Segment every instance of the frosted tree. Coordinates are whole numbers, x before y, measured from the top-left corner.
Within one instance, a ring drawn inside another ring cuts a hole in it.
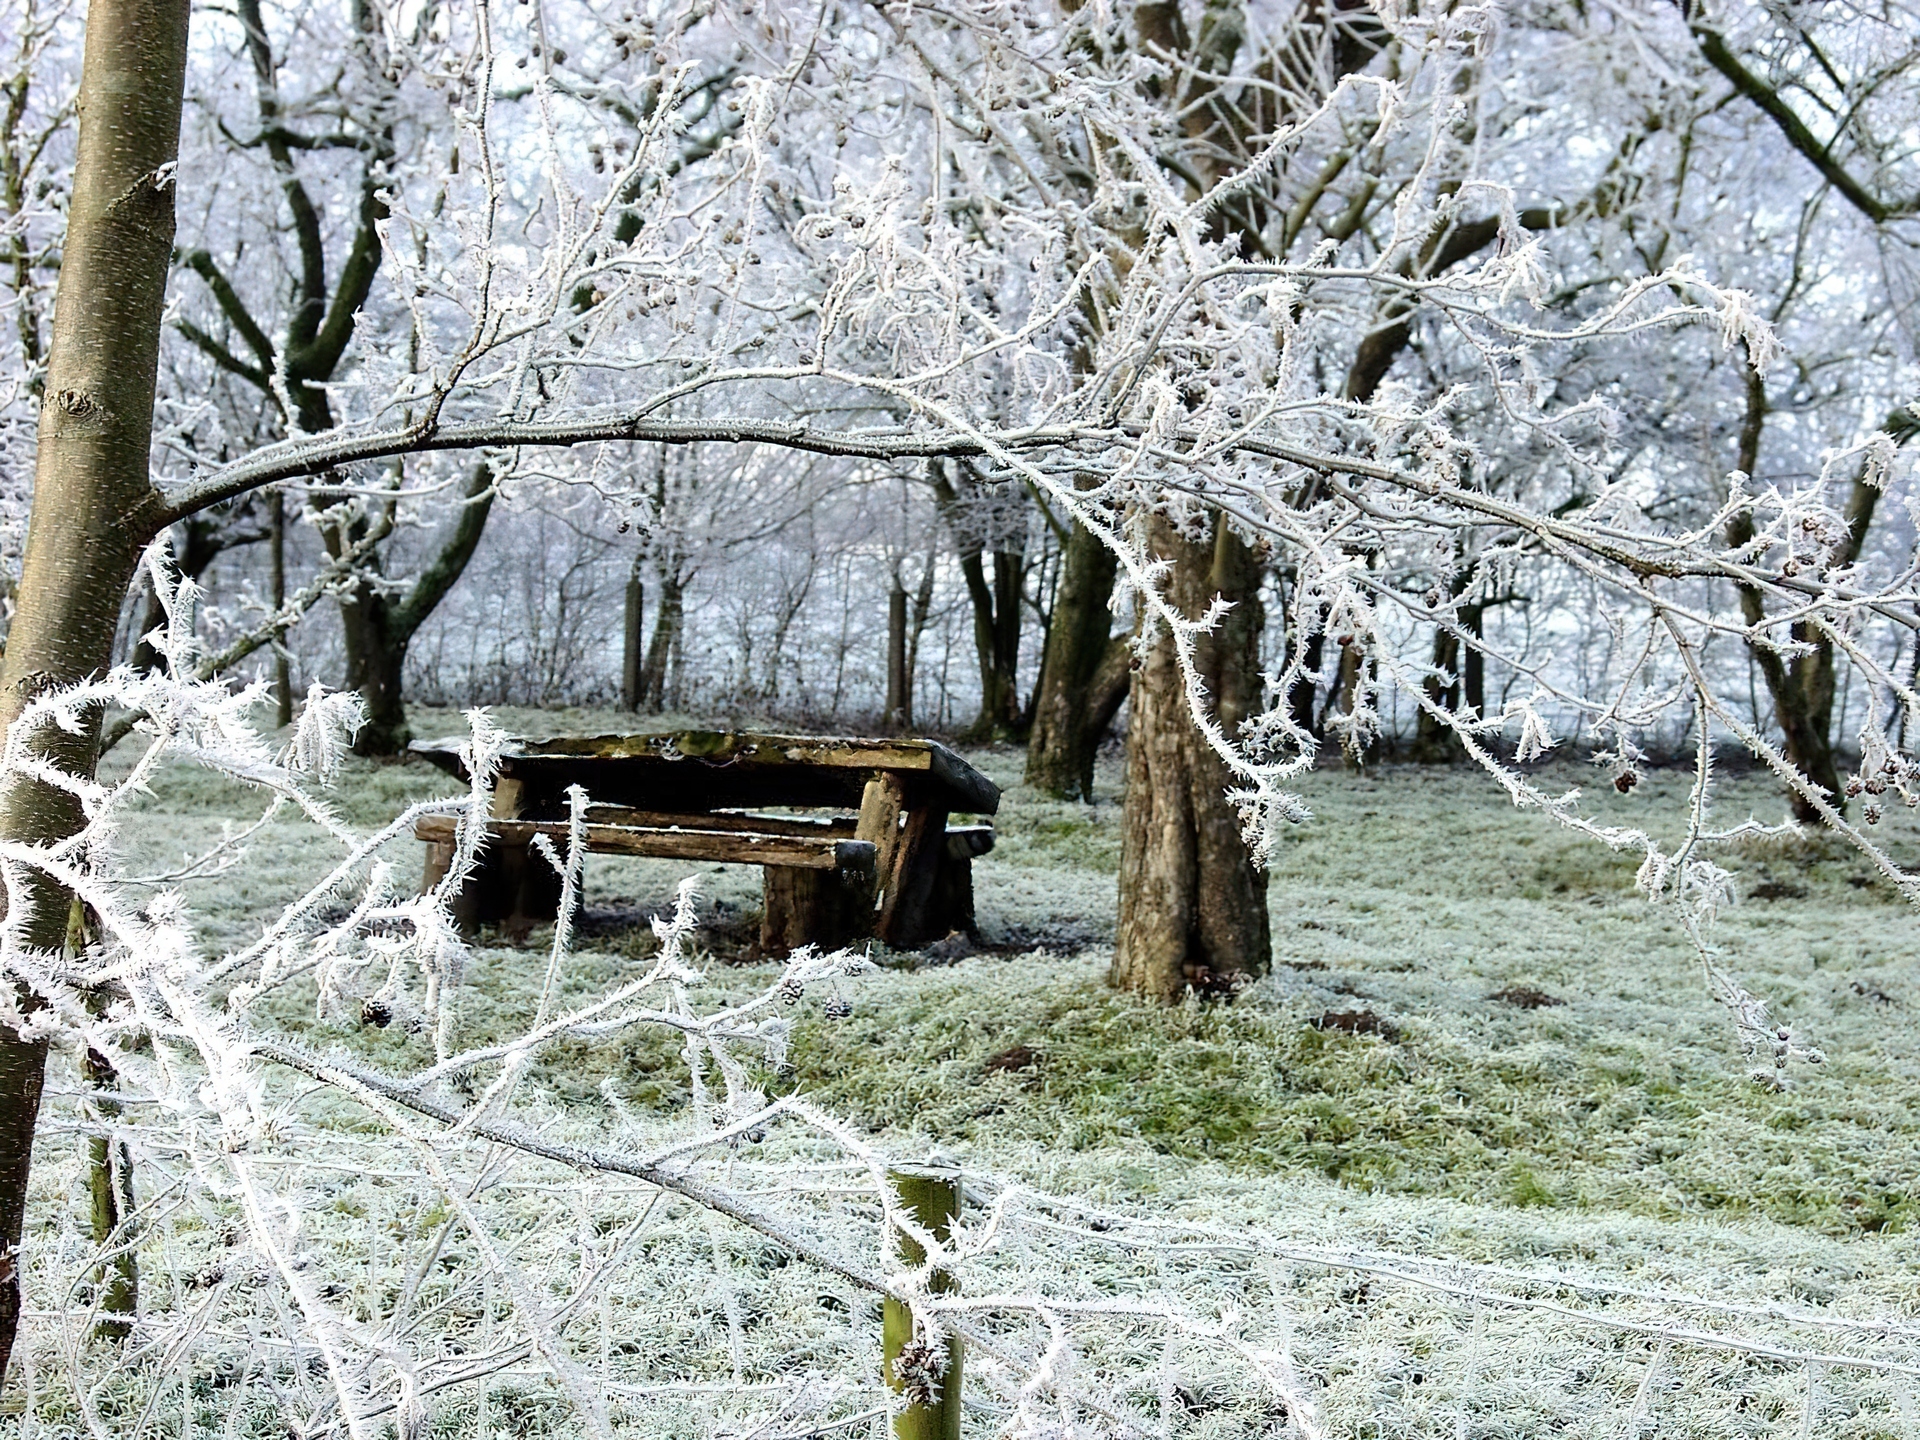
[[[1565,75],[1633,53],[1634,27],[1563,32],[1483,8],[1304,11],[1273,30],[1238,11],[996,4],[899,10],[690,5],[616,12],[566,5],[365,13],[359,32],[443,98],[456,142],[394,153],[375,192],[381,256],[357,320],[390,336],[324,385],[328,425],[222,453],[152,442],[175,206],[201,179],[178,147],[189,15],[178,0],[96,0],[87,14],[78,137],[17,610],[0,675],[11,761],[0,803],[0,841],[21,849],[7,917],[22,1017],[51,1002],[28,958],[63,952],[80,872],[40,862],[85,832],[98,729],[80,686],[109,669],[120,610],[147,542],[169,527],[272,486],[310,485],[364,532],[401,483],[460,504],[463,477],[567,449],[585,475],[617,475],[636,446],[754,446],[882,467],[966,463],[988,484],[1022,488],[1105,547],[1140,628],[1133,642],[1140,763],[1187,807],[1179,814],[1134,813],[1117,979],[1158,996],[1258,968],[1265,950],[1255,865],[1304,809],[1287,788],[1321,744],[1295,699],[1336,671],[1330,738],[1364,751],[1389,688],[1411,699],[1519,804],[1643,859],[1641,885],[1688,925],[1759,1069],[1771,1078],[1798,1045],[1716,960],[1703,928],[1729,891],[1711,848],[1748,831],[1717,825],[1708,803],[1714,738],[1730,733],[1907,894],[1916,882],[1870,833],[1883,804],[1920,795],[1893,719],[1917,703],[1887,640],[1915,623],[1910,558],[1863,564],[1822,479],[1736,486],[1703,517],[1670,521],[1648,503],[1667,457],[1624,464],[1614,407],[1583,356],[1699,330],[1764,375],[1779,343],[1749,294],[1682,254],[1596,284],[1559,249],[1562,215],[1618,212],[1601,149],[1563,194],[1536,204],[1566,136],[1522,119],[1560,111]],[[1796,655],[1824,642],[1873,697],[1858,735],[1860,819],[1732,706],[1706,654],[1715,640]],[[1678,713],[1693,715],[1700,783],[1679,845],[1599,822],[1525,770],[1570,723],[1622,789],[1633,786],[1646,732]],[[1593,590],[1627,657],[1590,691],[1476,630],[1465,612],[1541,566]],[[0,1040],[0,1228],[17,1244],[49,1031],[27,1022]],[[1528,680],[1499,711],[1450,701],[1440,668],[1394,640],[1436,628]],[[1260,567],[1284,572],[1289,624],[1283,663],[1252,683]],[[1889,436],[1849,436],[1828,463],[1904,493],[1912,478]]]

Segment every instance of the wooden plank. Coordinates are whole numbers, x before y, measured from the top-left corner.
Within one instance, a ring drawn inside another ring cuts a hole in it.
[[[871,867],[875,848],[859,840],[587,824],[583,830],[588,852],[700,861],[861,872]],[[565,842],[570,827],[564,822],[493,820],[488,823],[489,833],[505,847],[526,846],[534,836],[542,833],[558,844]],[[427,816],[416,821],[415,837],[430,842],[451,841],[458,822],[454,816]]]
[[[855,837],[857,821],[852,817],[769,816],[760,814],[723,812],[658,812],[611,805],[593,804],[588,809],[589,822],[630,827],[757,833],[810,838]]]
[[[987,815],[996,812],[1001,792],[992,782],[944,745],[928,739],[797,736],[765,733],[691,730],[653,734],[529,737],[515,740],[504,753],[504,771],[532,782],[536,776],[549,805],[569,783],[581,783],[598,798],[660,811],[662,797],[690,808],[761,804],[827,804],[856,801],[866,773],[923,775],[935,782],[946,809]],[[413,742],[410,752],[463,779],[458,738]],[[693,773],[683,776],[673,773],[684,766]],[[656,798],[651,805],[642,797],[652,791]]]

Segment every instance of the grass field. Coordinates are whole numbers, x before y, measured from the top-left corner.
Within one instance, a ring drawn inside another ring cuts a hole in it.
[[[769,1091],[805,1093],[898,1156],[941,1150],[966,1168],[1141,1213],[1253,1227],[1292,1240],[1484,1262],[1578,1264],[1589,1272],[1837,1314],[1912,1312],[1920,1141],[1915,1106],[1920,928],[1859,861],[1822,839],[1757,844],[1731,857],[1742,898],[1712,934],[1726,966],[1827,1057],[1782,1094],[1756,1087],[1688,942],[1632,889],[1635,862],[1520,812],[1474,773],[1409,766],[1314,773],[1301,785],[1315,817],[1290,833],[1270,873],[1275,973],[1232,999],[1158,1009],[1107,989],[1119,843],[1118,769],[1102,766],[1094,804],[1053,803],[1022,788],[1017,753],[985,750],[970,757],[1005,788],[996,850],[974,867],[982,944],[951,941],[918,956],[875,950],[880,972],[844,983],[850,1017],[800,1008],[786,1068],[761,1076]],[[543,1105],[597,1114],[611,1092],[639,1114],[683,1108],[687,1073],[672,1042],[631,1034],[549,1048],[528,1076]],[[568,996],[588,996],[630,974],[656,943],[640,920],[668,904],[685,865],[595,857]],[[325,863],[304,826],[275,822],[252,841],[247,861],[199,897],[210,941],[243,941]],[[484,938],[459,999],[461,1044],[508,1037],[524,1026],[545,973],[546,935]],[[128,827],[129,846],[155,868],[214,839],[250,806],[233,787],[181,770]],[[748,954],[759,872],[715,867],[701,877],[711,932],[700,956],[719,995],[762,990],[779,971]],[[412,800],[451,793],[452,781],[421,766],[353,763],[337,792],[344,818],[369,829]],[[1673,835],[1691,777],[1660,773],[1624,798],[1567,764],[1548,777],[1589,789],[1595,811]],[[430,1058],[423,1038],[326,1020],[290,1001],[274,1013],[288,1028],[402,1067]],[[1778,820],[1783,808],[1770,781],[1757,775],[1724,782],[1719,818]],[[585,728],[614,717],[505,714],[510,728]],[[42,1170],[42,1197],[72,1183],[64,1151]],[[1920,836],[1903,813],[1884,827],[1910,859]],[[390,858],[408,874],[420,858],[408,840]],[[1768,1423],[1792,1424],[1792,1405],[1773,1400]],[[424,716],[416,729],[456,728],[457,716]],[[1353,1413],[1381,1405],[1376,1375]]]

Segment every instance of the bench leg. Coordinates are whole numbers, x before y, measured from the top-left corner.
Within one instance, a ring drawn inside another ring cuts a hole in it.
[[[865,937],[871,926],[872,889],[868,879],[830,870],[784,866],[763,867],[763,911],[759,948],[767,958],[784,958],[800,946],[811,944],[823,951],[835,950]]]
[[[554,869],[522,843],[493,841],[486,845],[451,908],[455,924],[464,938],[473,939],[482,924],[503,924],[510,933],[523,934],[535,924],[557,920],[561,881]],[[450,842],[429,842],[423,870],[422,892],[440,883],[451,866],[453,847]]]
[[[971,856],[947,853],[943,847],[935,874],[930,910],[931,927],[940,931],[938,938],[957,930],[976,940],[978,933],[971,876]]]

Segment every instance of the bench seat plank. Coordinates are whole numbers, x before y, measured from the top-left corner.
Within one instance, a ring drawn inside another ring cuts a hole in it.
[[[588,823],[652,829],[739,832],[807,838],[854,838],[857,821],[852,817],[777,816],[732,812],[673,813],[633,809],[615,805],[588,804]]]
[[[872,873],[875,845],[834,835],[810,836],[681,827],[652,827],[587,823],[583,831],[588,852],[723,863],[743,863],[774,867]],[[488,833],[501,842],[523,846],[540,834],[564,843],[570,828],[562,821],[489,820]],[[458,820],[452,816],[425,816],[415,822],[415,837],[430,843],[453,844]]]

